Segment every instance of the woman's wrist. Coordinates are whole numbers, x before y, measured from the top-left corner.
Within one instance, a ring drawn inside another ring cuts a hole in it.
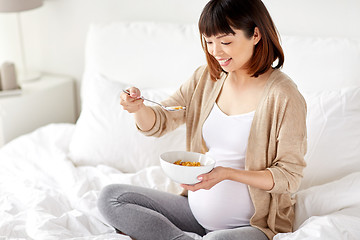
[[[234,180],[233,176],[234,174],[233,168],[225,167],[221,167],[222,169],[223,175],[222,173],[223,177],[223,180]]]
[[[226,180],[238,181],[239,174],[242,174],[238,172],[240,171],[240,170],[232,168],[227,167],[226,166],[224,175]]]
[[[138,111],[136,111],[134,115],[136,124],[139,128],[140,129],[145,132],[149,130],[154,126],[155,122],[155,114],[151,107],[144,105],[140,107]]]

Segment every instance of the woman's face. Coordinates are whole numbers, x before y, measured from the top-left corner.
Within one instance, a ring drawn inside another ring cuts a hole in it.
[[[204,36],[209,54],[213,56],[219,63],[223,70],[227,72],[231,72],[241,70],[246,70],[245,65],[251,58],[254,50],[255,45],[257,44],[260,39],[260,35],[258,30],[256,27],[254,34],[251,38],[246,37],[244,31],[240,30],[234,29],[235,34],[220,34],[215,36],[205,37]]]

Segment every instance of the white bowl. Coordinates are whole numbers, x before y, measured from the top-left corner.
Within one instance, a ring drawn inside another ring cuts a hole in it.
[[[211,158],[203,154],[199,153],[182,151],[173,151],[171,152],[166,152],[160,155],[160,164],[163,170],[168,177],[174,181],[181,184],[195,184],[201,182],[197,178],[199,175],[210,172],[214,167],[216,161]],[[179,160],[190,162],[200,162],[201,166],[184,166],[173,164]]]

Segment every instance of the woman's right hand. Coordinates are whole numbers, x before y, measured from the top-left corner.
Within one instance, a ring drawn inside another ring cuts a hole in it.
[[[144,100],[139,97],[141,97],[141,93],[139,89],[135,87],[132,87],[126,90],[129,91],[130,95],[127,94],[123,92],[120,95],[120,105],[122,105],[124,110],[128,111],[130,113],[135,113],[145,106],[143,102]]]

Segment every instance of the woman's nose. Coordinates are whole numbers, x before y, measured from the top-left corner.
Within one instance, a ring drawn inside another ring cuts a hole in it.
[[[212,55],[215,56],[220,56],[222,52],[222,50],[221,46],[220,46],[217,44],[213,43],[212,50]]]

